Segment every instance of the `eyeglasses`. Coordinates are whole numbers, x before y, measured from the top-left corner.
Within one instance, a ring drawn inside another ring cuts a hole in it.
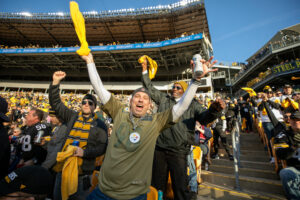
[[[92,100],[86,99],[82,101],[82,105],[85,105],[87,103],[90,105],[88,106],[93,106],[94,104],[94,102]]]
[[[183,89],[179,86],[173,86],[172,89],[175,90],[173,89],[179,90]]]

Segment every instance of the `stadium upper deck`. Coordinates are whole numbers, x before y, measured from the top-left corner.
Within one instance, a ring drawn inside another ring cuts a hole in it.
[[[292,80],[291,77],[300,77],[300,24],[296,24],[296,25],[283,29],[279,31],[261,48],[253,55],[248,59],[248,65],[241,71],[239,75],[232,80],[232,86],[236,96],[243,94],[247,94],[243,91],[239,89],[242,87],[251,87],[259,92],[265,85],[269,85],[273,86],[277,89],[288,83],[292,85],[299,85],[300,81],[298,80]]]
[[[143,42],[153,42],[179,37],[184,33],[188,35],[199,33],[204,33],[210,41],[210,36],[204,3],[204,0],[184,0],[170,5],[161,5],[152,7],[136,9],[127,9],[103,11],[97,12],[98,11],[85,12],[83,13],[86,23],[86,29],[87,39],[90,45],[95,46],[101,44],[122,43],[120,44]],[[65,47],[70,46],[74,46],[79,43],[69,13],[26,13],[0,13],[0,37],[1,45],[14,46],[26,46],[33,44],[43,47],[50,47],[54,45],[60,45]]]

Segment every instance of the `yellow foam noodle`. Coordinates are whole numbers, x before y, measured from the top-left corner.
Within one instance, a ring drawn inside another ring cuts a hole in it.
[[[153,77],[154,79],[157,71],[157,67],[158,68],[156,61],[154,60],[150,57],[146,55],[141,56],[138,60],[138,61],[140,64],[144,62],[146,58],[149,64],[149,70],[148,68],[149,76],[149,77],[152,81]]]
[[[74,1],[70,1],[70,12],[71,16],[75,29],[76,33],[81,44],[81,45],[80,49],[76,51],[78,55],[83,56],[83,55],[87,55],[89,54],[91,50],[88,48],[88,44],[86,40],[86,36],[85,21],[81,12],[80,12],[78,4]]]

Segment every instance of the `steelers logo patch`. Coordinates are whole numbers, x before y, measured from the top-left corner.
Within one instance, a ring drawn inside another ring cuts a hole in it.
[[[136,143],[140,141],[140,134],[136,132],[134,132],[130,134],[129,139],[131,143]]]

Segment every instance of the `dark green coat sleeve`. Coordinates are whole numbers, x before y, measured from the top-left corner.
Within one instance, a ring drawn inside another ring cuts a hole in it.
[[[215,109],[211,107],[208,109],[203,108],[198,102],[195,111],[195,118],[200,124],[205,126],[213,121],[219,117],[220,117],[221,113],[222,112],[219,112]]]
[[[161,103],[166,101],[167,99],[167,94],[164,93],[155,88],[151,82],[150,78],[149,77],[148,72],[147,74],[143,74],[142,77],[142,82],[143,86],[147,89],[150,94],[151,99],[158,105]]]

